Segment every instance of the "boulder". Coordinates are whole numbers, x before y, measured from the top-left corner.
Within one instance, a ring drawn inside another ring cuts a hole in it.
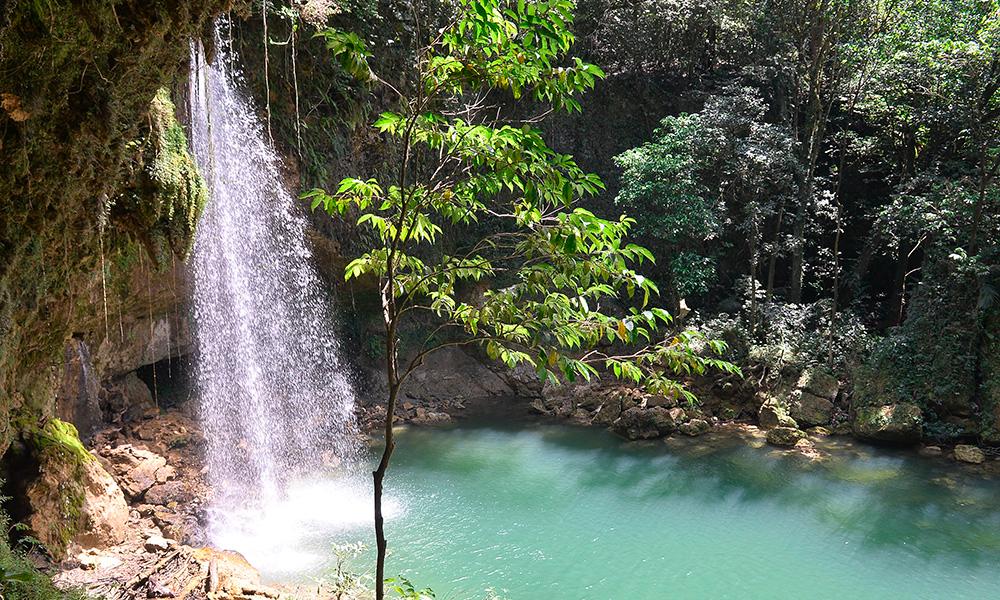
[[[920,448],[918,452],[921,456],[928,457],[935,457],[940,456],[944,453],[941,447],[933,445],[928,445]]]
[[[678,403],[677,399],[671,396],[657,395],[649,395],[645,401],[647,407],[662,407],[669,408],[676,407]]]
[[[758,423],[760,427],[767,429],[778,427],[785,427],[798,428],[797,422],[788,414],[786,409],[773,399],[769,399],[762,404],[758,412]]]
[[[592,424],[604,426],[609,426],[622,415],[622,403],[620,398],[616,396],[608,396],[597,410],[592,419]]]
[[[153,521],[160,529],[164,535],[171,539],[178,540],[184,543],[190,543],[192,536],[199,527],[195,518],[189,515],[181,514],[165,508],[161,506],[152,507],[151,516]]]
[[[76,558],[82,570],[110,570],[122,564],[121,559],[113,555],[101,553],[99,550],[91,548],[79,553]]]
[[[145,449],[128,444],[104,450],[100,455],[105,459],[108,470],[116,479],[124,492],[133,500],[138,500],[152,487],[158,483],[169,479],[169,475],[173,473],[173,469],[167,466],[166,459],[159,455]]]
[[[428,411],[424,412],[420,409],[418,409],[416,416],[414,416],[411,422],[418,425],[437,425],[449,423],[452,419],[448,413]]]
[[[956,460],[972,464],[981,464],[987,459],[982,449],[971,445],[963,445],[959,444],[954,449],[954,456]]]
[[[793,447],[807,435],[800,430],[792,427],[779,426],[768,430],[766,439],[769,444],[785,447]]]
[[[839,390],[839,382],[834,376],[824,370],[817,368],[812,368],[804,371],[797,382],[796,387],[811,394],[831,401],[835,399]]]
[[[144,495],[144,499],[146,503],[154,505],[167,505],[173,503],[179,504],[191,501],[194,497],[183,482],[179,481],[168,481],[168,482],[154,485],[147,490]]]
[[[170,548],[171,542],[161,536],[153,535],[146,539],[143,545],[144,549],[148,552],[159,552],[164,551]]]
[[[82,510],[83,522],[75,541],[83,547],[98,548],[106,548],[123,542],[127,536],[129,513],[129,507],[122,491],[113,478],[101,465],[97,460],[84,461],[83,470],[84,500]]]
[[[922,433],[922,411],[918,406],[908,403],[898,403],[884,406],[870,406],[858,408],[855,413],[853,424],[853,431],[857,437],[870,440],[897,443],[914,443],[920,440]]]
[[[693,419],[680,425],[679,430],[683,433],[690,436],[696,436],[701,435],[707,432],[711,429],[711,425],[704,419]]]
[[[678,407],[668,408],[668,413],[675,423],[675,424],[679,424],[688,418],[688,412],[683,409]]]
[[[799,426],[825,425],[829,423],[833,413],[834,405],[830,399],[805,391],[798,391],[793,396],[793,400],[790,405],[789,415]]]
[[[617,421],[613,425],[613,430],[631,440],[656,438],[670,433],[676,430],[677,424],[669,410],[662,407],[643,408],[639,407],[633,407],[623,412]]]
[[[84,483],[85,463],[91,459],[82,445],[72,424],[53,419],[33,435],[27,453],[37,464],[38,474],[26,488],[24,496],[29,512],[25,522],[32,536],[39,540],[56,560],[65,558],[68,545],[83,526]]]

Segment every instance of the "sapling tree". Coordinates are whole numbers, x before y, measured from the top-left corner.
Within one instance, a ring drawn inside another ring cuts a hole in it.
[[[370,248],[346,266],[346,279],[372,277],[378,280],[385,333],[387,394],[383,454],[373,474],[376,544],[376,598],[384,598],[386,540],[381,505],[384,478],[395,448],[393,416],[402,384],[429,354],[448,346],[481,345],[488,356],[509,366],[531,365],[542,379],[554,383],[596,377],[600,372],[647,387],[651,392],[694,399],[674,375],[695,374],[714,368],[735,372],[737,368],[718,358],[726,346],[692,331],[669,330],[671,314],[649,304],[658,288],[636,270],[654,258],[648,250],[625,240],[635,222],[631,218],[602,219],[580,206],[579,201],[604,189],[599,177],[584,172],[573,159],[550,148],[534,124],[553,111],[580,111],[578,96],[605,75],[598,67],[567,56],[572,42],[573,0],[461,0],[452,21],[415,53],[414,72],[399,78],[409,85],[393,85],[370,71],[367,76],[395,96],[395,110],[381,114],[374,125],[397,150],[392,180],[346,178],[333,193],[314,188],[302,197],[332,215],[356,217],[358,225],[374,231]],[[327,45],[349,70],[365,73],[365,47],[355,35],[326,30]],[[421,345],[401,357],[399,332],[405,321],[423,313],[435,324]],[[477,232],[479,220],[489,220],[491,233],[470,235],[457,251],[445,251],[443,230]],[[536,115],[515,120],[507,109],[512,99],[538,107]],[[463,294],[462,290],[479,281],[487,290],[479,295]],[[627,307],[612,315],[609,307],[622,299]]]

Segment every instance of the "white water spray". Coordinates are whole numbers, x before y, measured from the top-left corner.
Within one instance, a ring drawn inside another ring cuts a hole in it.
[[[341,364],[327,297],[312,265],[312,256],[305,240],[305,221],[300,205],[283,187],[277,158],[246,96],[240,91],[241,79],[230,45],[218,24],[215,33],[216,57],[210,65],[199,42],[192,45],[190,86],[192,148],[211,197],[198,226],[193,255],[195,316],[197,336],[197,383],[201,406],[201,420],[207,441],[207,470],[213,493],[208,533],[211,543],[248,552],[239,546],[253,540],[266,546],[270,534],[289,535],[294,527],[287,521],[304,515],[287,515],[287,507],[275,509],[293,500],[302,481],[317,480],[324,466],[340,463],[343,469],[357,459],[353,413],[354,393]],[[353,514],[353,509],[326,505],[325,509]],[[362,496],[357,506],[368,506]]]

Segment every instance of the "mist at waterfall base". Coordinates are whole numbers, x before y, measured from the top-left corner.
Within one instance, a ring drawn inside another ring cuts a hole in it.
[[[192,149],[209,191],[209,200],[198,226],[193,252],[194,301],[197,347],[196,376],[201,422],[207,443],[206,465],[211,494],[206,535],[214,546],[241,551],[252,563],[267,567],[283,561],[298,565],[311,564],[292,548],[322,521],[323,529],[364,525],[371,521],[370,481],[357,473],[358,447],[353,415],[354,392],[342,366],[329,299],[316,273],[306,240],[304,210],[283,186],[278,159],[246,94],[228,36],[228,21],[222,20],[215,25],[215,57],[210,64],[200,43],[192,44],[190,88]]]

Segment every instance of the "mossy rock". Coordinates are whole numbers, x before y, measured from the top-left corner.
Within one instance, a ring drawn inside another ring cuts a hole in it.
[[[920,408],[914,404],[906,403],[898,403],[884,406],[872,406],[857,408],[853,425],[853,430],[856,436],[870,440],[895,443],[916,443],[922,438],[923,414]]]
[[[84,448],[73,425],[56,419],[52,419],[30,437],[30,449],[38,465],[38,475],[27,488],[26,497],[31,510],[27,523],[34,537],[38,539],[55,559],[63,559],[68,545],[83,526],[85,521],[83,510],[85,499],[84,475],[86,463],[95,460]]]
[[[779,426],[768,430],[766,439],[769,444],[785,447],[794,447],[798,442],[806,437],[805,432],[792,427]]]

